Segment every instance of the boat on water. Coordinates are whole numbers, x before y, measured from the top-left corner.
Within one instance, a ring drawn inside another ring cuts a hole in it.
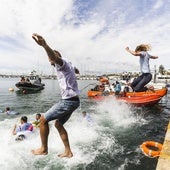
[[[131,104],[137,106],[149,106],[153,105],[157,103],[161,100],[162,97],[158,95],[151,95],[149,96],[135,96],[121,97],[117,99],[121,101],[122,101],[128,104]]]
[[[125,96],[125,97],[120,96],[112,98],[110,98],[109,99],[110,100],[115,99],[121,102],[122,102],[136,106],[140,106],[138,107],[145,106],[151,106],[157,103],[161,100],[162,97],[158,95],[152,95],[148,96],[127,96],[129,97]],[[108,98],[107,96],[95,96],[93,99],[96,101],[103,101],[107,99],[108,99]]]
[[[145,91],[141,92],[127,92],[124,94],[128,97],[129,96],[152,96],[157,95],[162,97],[166,95],[168,90],[166,87],[164,87],[160,89],[150,90]]]
[[[25,77],[21,77],[21,80],[15,84],[18,89],[24,91],[22,92],[27,91],[35,91],[33,92],[39,91],[43,89],[44,89],[45,84],[43,83],[41,83],[41,79],[40,77],[36,75],[37,76],[33,76],[27,77],[25,80]]]
[[[164,87],[160,89],[150,90],[145,91],[141,92],[128,92],[124,93],[125,97],[132,96],[148,96],[157,95],[162,97],[166,95],[168,90],[166,87]],[[112,91],[107,93],[107,95],[105,92],[101,91],[96,91],[91,89],[91,90],[88,91],[87,94],[88,97],[103,96],[108,95],[114,95],[114,91],[113,93]],[[120,94],[123,94],[123,92],[120,92]]]

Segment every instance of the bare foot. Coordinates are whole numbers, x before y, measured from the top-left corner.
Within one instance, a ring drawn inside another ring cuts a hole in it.
[[[68,157],[69,158],[73,157],[73,156],[72,152],[67,153],[59,154],[58,157],[63,158],[64,157]]]
[[[31,152],[35,155],[47,155],[49,153],[41,148],[38,149],[34,150],[31,150]]]

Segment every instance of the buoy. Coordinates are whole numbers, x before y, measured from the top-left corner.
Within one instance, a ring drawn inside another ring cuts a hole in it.
[[[12,92],[14,91],[14,88],[10,87],[12,88],[9,88],[9,91]]]
[[[140,147],[142,151],[146,156],[151,157],[158,157],[159,156],[162,149],[162,144],[159,143],[154,141],[146,141],[145,143],[144,141]],[[153,150],[149,148],[149,146],[157,148],[156,150]]]

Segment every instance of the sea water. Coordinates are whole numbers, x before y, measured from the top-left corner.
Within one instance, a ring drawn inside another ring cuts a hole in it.
[[[150,107],[140,107],[136,108],[120,102],[116,101],[112,96],[101,102],[92,100],[87,97],[87,90],[93,87],[89,85],[96,82],[92,80],[79,80],[78,82],[81,92],[80,96],[81,104],[79,108],[74,112],[68,122],[64,125],[68,132],[71,148],[74,155],[72,158],[60,158],[56,155],[63,152],[64,148],[63,144],[57,131],[54,126],[54,121],[50,122],[49,147],[49,151],[48,155],[42,156],[36,156],[31,153],[31,150],[39,147],[41,143],[39,133],[39,129],[34,129],[33,133],[25,140],[20,142],[15,141],[15,136],[12,135],[12,130],[15,124],[19,124],[20,118],[21,116],[26,115],[29,122],[34,121],[36,113],[43,113],[49,109],[52,105],[60,99],[60,92],[57,80],[42,80],[45,85],[45,89],[39,92],[30,94],[24,94],[18,91],[14,84],[19,80],[17,79],[6,79],[0,79],[0,110],[3,111],[5,107],[10,107],[11,109],[20,113],[19,115],[6,115],[0,112],[0,169],[5,170],[25,169],[26,170],[75,170],[155,170],[158,158],[151,159],[145,156],[140,150],[140,146],[144,141],[151,140],[163,143],[166,130],[165,130],[170,118],[170,101],[169,103],[170,96],[166,95],[157,105]],[[82,111],[88,112],[93,120],[92,124],[82,119]],[[14,92],[9,91],[10,87],[14,88]]]

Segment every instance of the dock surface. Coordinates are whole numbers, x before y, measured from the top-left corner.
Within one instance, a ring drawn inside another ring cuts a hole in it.
[[[170,170],[170,121],[167,127],[167,130],[164,141],[162,150],[160,154],[160,157],[159,157],[157,165],[156,170]]]

